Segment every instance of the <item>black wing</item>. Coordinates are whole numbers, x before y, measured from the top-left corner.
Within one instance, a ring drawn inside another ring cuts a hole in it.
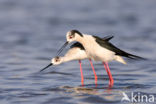
[[[143,58],[142,57],[130,54],[124,51],[123,51],[115,46],[109,42],[100,38],[96,36],[92,36],[96,39],[96,42],[101,46],[105,48],[114,52],[115,52],[116,55],[118,55],[126,57],[133,59],[137,59],[135,58],[141,59],[145,59]]]
[[[81,49],[81,50],[85,50],[85,49],[81,43],[77,42],[73,44],[69,47],[72,48],[73,48],[77,47]]]
[[[107,36],[101,39],[107,41],[108,41],[112,39],[113,38],[115,37],[113,36]]]
[[[77,42],[73,44],[69,47],[72,48],[73,48],[77,47],[81,49],[81,50],[85,50],[85,49],[81,43]],[[108,41],[112,39],[114,36],[107,36],[103,38],[101,39],[103,40]]]

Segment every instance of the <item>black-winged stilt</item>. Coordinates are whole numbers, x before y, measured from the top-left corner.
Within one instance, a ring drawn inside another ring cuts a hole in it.
[[[133,59],[144,59],[144,58],[128,53],[118,48],[112,44],[108,41],[104,40],[101,38],[97,36],[87,35],[88,34],[83,34],[77,30],[72,30],[68,32],[67,32],[66,36],[66,40],[67,40],[63,46],[62,46],[58,52],[58,56],[66,46],[70,43],[74,41],[76,41],[82,44],[85,49],[86,53],[88,57],[89,58],[95,61],[102,61],[102,63],[103,63],[107,73],[109,77],[109,85],[112,86],[113,86],[114,82],[110,69],[108,65],[108,62],[115,60],[124,64],[126,64],[126,62],[122,57],[122,56]]]
[[[70,46],[70,48],[67,52],[63,57],[60,57],[58,56],[52,59],[50,64],[41,70],[39,71],[42,71],[49,67],[53,65],[58,65],[62,63],[74,60],[78,60],[80,65],[81,78],[81,82],[83,86],[84,84],[84,80],[82,68],[81,64],[81,60],[85,59],[89,58],[88,57],[84,48],[83,45],[82,45],[78,42],[74,43],[74,44]],[[97,76],[92,62],[90,58],[89,60],[95,77],[95,83],[97,86]],[[104,39],[102,40],[108,41],[114,37],[112,36],[107,36],[101,39]]]

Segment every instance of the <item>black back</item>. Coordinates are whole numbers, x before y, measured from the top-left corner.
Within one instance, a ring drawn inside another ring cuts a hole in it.
[[[123,51],[112,44],[108,41],[102,39],[96,36],[92,36],[96,39],[96,42],[101,46],[105,48],[114,52],[115,52],[116,55],[118,55],[126,57],[133,59],[137,58],[144,59],[144,58],[134,55],[128,53],[124,51]]]
[[[73,48],[77,47],[81,49],[81,50],[85,50],[85,49],[81,43],[77,42],[73,44],[69,47],[72,48]]]
[[[77,42],[75,43],[74,44],[70,46],[70,48],[74,48],[77,47],[81,49],[81,50],[85,50],[85,49],[81,43]],[[102,40],[107,41],[111,40],[114,36],[107,36],[103,38],[102,39]]]

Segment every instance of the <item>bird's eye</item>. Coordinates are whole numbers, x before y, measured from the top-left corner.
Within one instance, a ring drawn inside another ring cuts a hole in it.
[[[55,60],[57,63],[59,61],[59,57],[58,56]]]
[[[74,37],[71,35],[69,35],[69,39],[72,39]]]
[[[69,39],[72,39],[74,36],[75,35],[69,35]]]

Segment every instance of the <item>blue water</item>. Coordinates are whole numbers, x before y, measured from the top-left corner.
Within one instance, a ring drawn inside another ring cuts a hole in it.
[[[154,95],[156,99],[156,54],[156,0],[76,0],[4,0],[0,0],[0,79],[0,104],[79,104],[106,104],[110,103],[121,104],[122,94],[124,91],[129,97],[132,92]],[[114,87],[112,89],[108,89],[108,77],[102,64],[98,62],[94,62],[94,66],[98,77],[98,86],[96,87],[94,83],[94,77],[88,60],[83,61],[84,80],[85,86],[81,88],[81,82],[78,62],[74,61],[51,67],[43,72],[42,73],[38,73],[40,69],[50,63],[50,59],[55,56],[57,51],[65,41],[66,32],[73,29],[76,29],[84,33],[95,35],[102,37],[109,35],[116,36],[110,41],[114,44],[124,50],[131,53],[148,58],[148,60],[140,61],[127,60],[128,65],[124,65],[116,62],[111,62],[109,65],[115,81]]]

